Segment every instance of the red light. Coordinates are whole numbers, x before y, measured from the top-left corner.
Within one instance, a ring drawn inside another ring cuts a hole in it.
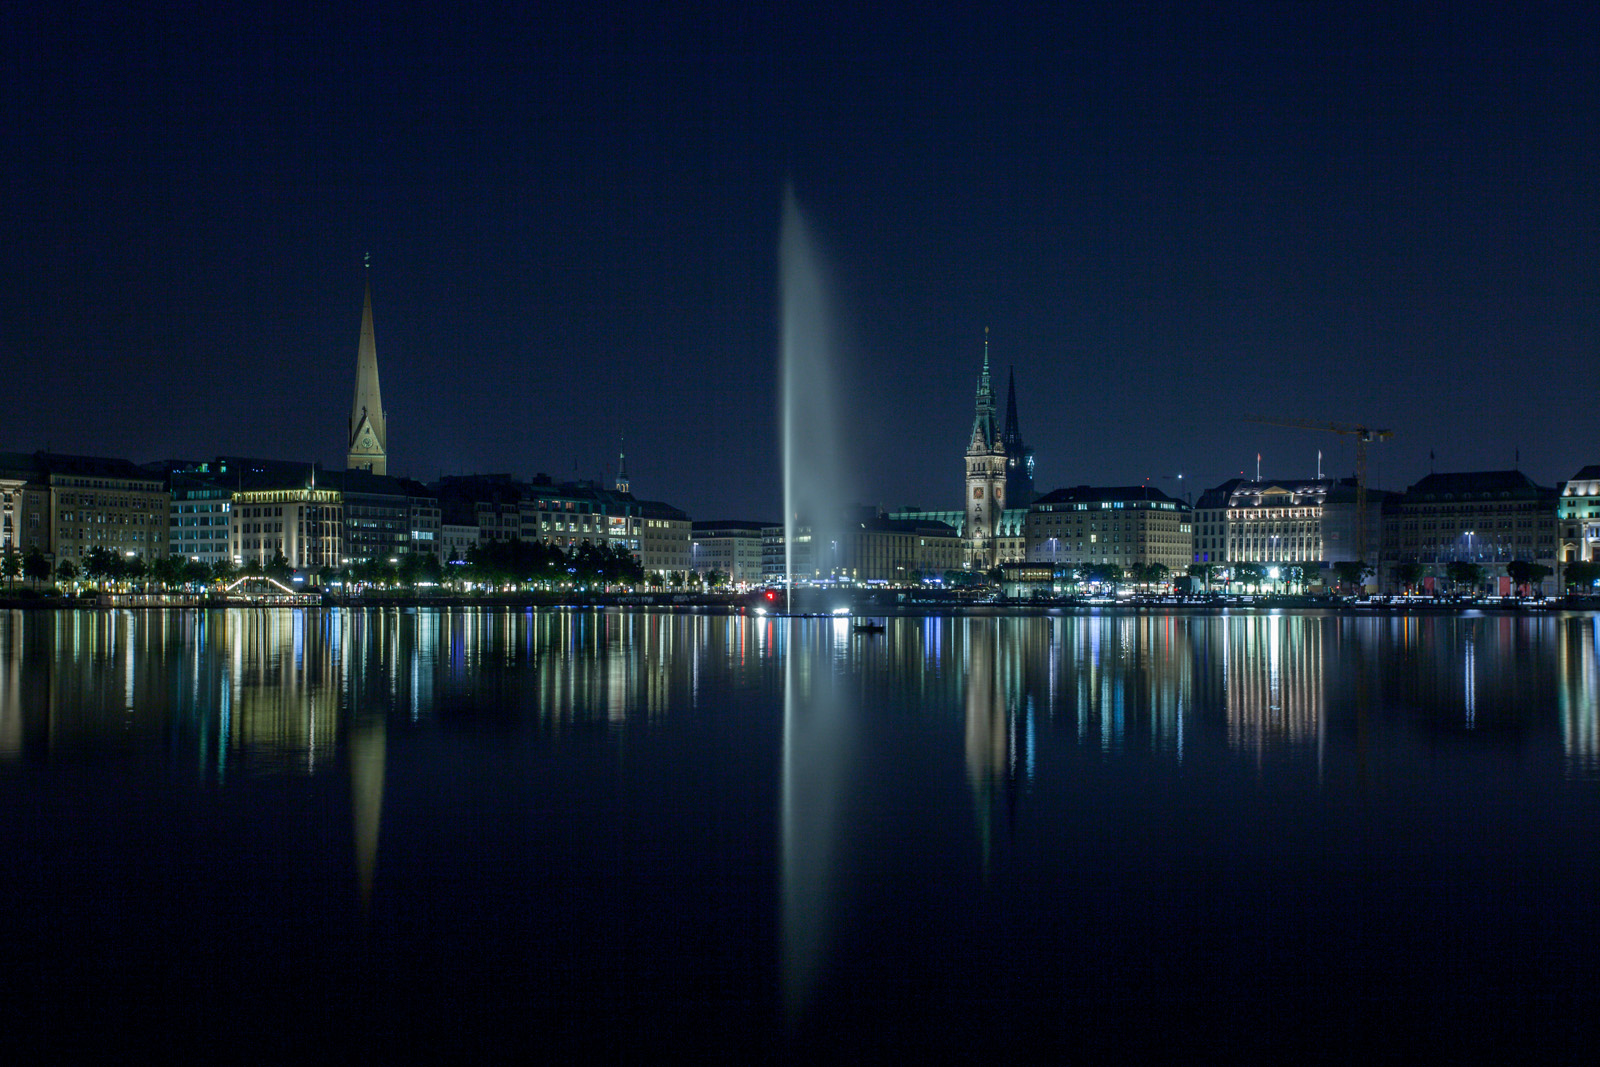
[[[776,599],[776,595],[774,591],[768,590],[765,595],[767,600],[772,601]]]

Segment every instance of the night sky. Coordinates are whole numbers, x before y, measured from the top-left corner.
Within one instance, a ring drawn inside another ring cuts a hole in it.
[[[392,472],[422,478],[488,470],[611,480],[622,434],[635,492],[710,518],[777,519],[782,509],[776,436],[777,244],[784,185],[790,181],[828,256],[840,334],[844,401],[869,503],[957,508],[985,326],[999,379],[1015,366],[1023,433],[1037,452],[1040,490],[1085,482],[1198,490],[1244,471],[1283,476],[1354,471],[1348,438],[1242,422],[1247,413],[1392,427],[1396,437],[1373,451],[1373,482],[1401,489],[1430,470],[1521,469],[1552,485],[1600,456],[1600,21],[1595,5],[1109,5],[1097,16],[1069,3],[1024,13],[911,7],[891,16],[788,3],[768,14],[739,3],[692,17],[670,5],[520,5],[494,13],[389,4],[286,6],[249,13],[197,2],[169,8],[24,3],[1,14],[4,274],[0,281],[0,446],[155,459],[240,454],[342,463],[368,250]]]

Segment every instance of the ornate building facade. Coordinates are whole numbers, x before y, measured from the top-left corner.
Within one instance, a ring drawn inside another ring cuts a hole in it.
[[[964,547],[972,569],[987,571],[1000,563],[995,538],[1007,503],[1006,489],[1008,466],[1006,443],[999,422],[990,373],[988,346],[986,337],[983,362],[975,397],[976,411],[965,459],[965,520],[963,534]]]

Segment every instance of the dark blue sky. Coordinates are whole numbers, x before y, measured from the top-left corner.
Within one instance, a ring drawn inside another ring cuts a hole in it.
[[[370,249],[392,472],[423,477],[484,469],[610,479],[622,433],[636,492],[707,517],[777,518],[776,241],[784,181],[791,180],[829,255],[844,347],[849,436],[875,503],[956,507],[985,325],[998,371],[1015,364],[1024,434],[1037,450],[1041,489],[1083,482],[1207,486],[1255,465],[1276,476],[1354,468],[1345,438],[1243,423],[1247,412],[1393,427],[1396,437],[1373,452],[1376,482],[1400,488],[1429,471],[1512,466],[1550,484],[1600,459],[1600,54],[1594,5],[1232,5],[1108,5],[1105,13],[932,9],[890,16],[790,5],[769,15],[735,4],[689,16],[662,5],[525,6],[471,14],[379,4],[289,6],[242,14],[190,3],[165,14],[53,4],[6,9],[0,121],[6,237],[0,290],[0,448],[76,450],[145,459],[235,452],[342,463],[359,316],[362,253]]]

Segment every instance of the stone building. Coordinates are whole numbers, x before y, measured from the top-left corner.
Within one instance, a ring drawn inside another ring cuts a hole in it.
[[[287,476],[280,472],[258,472],[245,479],[244,487],[234,492],[231,502],[230,547],[235,565],[268,565],[280,552],[293,570],[312,575],[335,570],[345,565],[345,523],[342,493],[338,488],[317,486],[315,469],[299,477]]]
[[[77,567],[94,549],[104,549],[120,556],[151,560],[167,556],[170,496],[163,477],[123,459],[40,452],[29,454],[0,454],[0,538],[24,553],[36,548],[54,564],[69,560]]]
[[[1558,508],[1559,537],[1558,556],[1559,563],[1600,561],[1600,465],[1591,465],[1583,468],[1559,487]]]
[[[1115,487],[1078,486],[1056,490],[1037,499],[1027,511],[1025,522],[1026,562],[1063,567],[1083,564],[1116,565],[1126,569],[1139,564],[1161,564],[1174,574],[1184,573],[1193,554],[1192,507],[1148,485]]]
[[[716,571],[726,576],[730,585],[741,587],[758,584],[763,581],[763,529],[773,524],[726,520],[696,521],[692,525],[691,565],[701,576]]]
[[[1485,587],[1507,594],[1511,587],[1504,565],[1516,560],[1546,565],[1554,572],[1557,562],[1557,491],[1537,485],[1521,471],[1433,473],[1384,503],[1379,578],[1385,590],[1398,591],[1397,566],[1413,562],[1424,567],[1424,588],[1446,577],[1446,569],[1451,562],[1476,563],[1484,568]],[[1554,590],[1554,578],[1543,583],[1543,592]]]

